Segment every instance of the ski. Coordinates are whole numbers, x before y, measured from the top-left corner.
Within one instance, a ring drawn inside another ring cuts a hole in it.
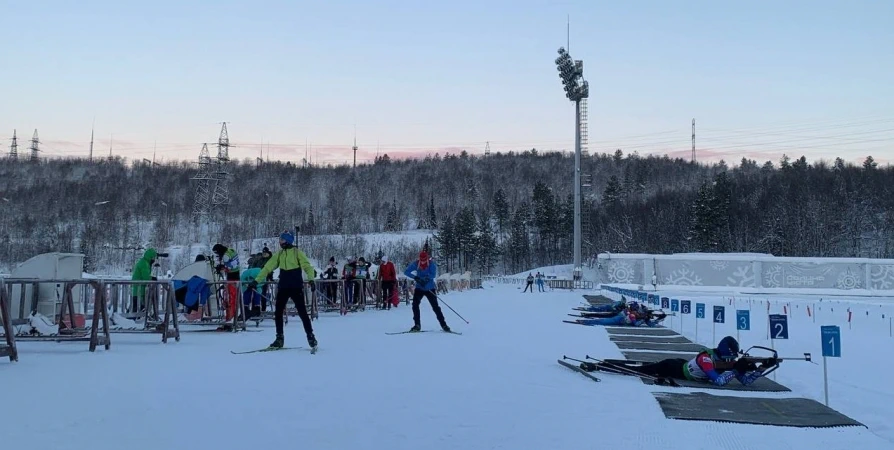
[[[414,331],[392,332],[387,332],[384,334],[389,335],[414,334],[415,333],[436,332],[440,331],[446,333],[458,335],[462,335],[462,333],[461,332],[449,331],[449,332],[441,330],[423,330],[419,331]]]
[[[587,377],[596,382],[602,381],[597,377],[594,376],[586,371],[575,365],[569,363],[560,359],[556,361],[559,363],[559,364],[577,372]]]
[[[253,350],[243,351],[231,351],[232,354],[246,354],[264,352],[278,351],[289,350],[293,350],[304,349],[304,347],[283,347],[279,348],[271,347],[266,348]],[[314,349],[311,353],[315,353]]]

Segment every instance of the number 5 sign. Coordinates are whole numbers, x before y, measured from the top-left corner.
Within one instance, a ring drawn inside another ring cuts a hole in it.
[[[787,315],[774,314],[769,316],[770,330],[770,338],[774,340],[781,339],[788,339],[788,332]]]

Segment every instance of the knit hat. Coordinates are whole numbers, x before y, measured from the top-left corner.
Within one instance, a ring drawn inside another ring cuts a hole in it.
[[[280,235],[280,239],[286,242],[287,244],[292,245],[294,242],[294,235],[290,232],[286,231]]]

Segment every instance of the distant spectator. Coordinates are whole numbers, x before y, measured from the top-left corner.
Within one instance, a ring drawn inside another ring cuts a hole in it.
[[[392,300],[396,293],[395,286],[397,281],[395,265],[387,259],[386,255],[381,257],[381,264],[377,276],[381,284],[382,298],[382,309],[386,309],[390,310],[393,303]],[[395,307],[398,303],[394,303]]]

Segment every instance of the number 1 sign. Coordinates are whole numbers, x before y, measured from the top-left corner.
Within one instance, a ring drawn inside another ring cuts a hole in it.
[[[824,376],[824,393],[826,406],[828,406],[828,387],[827,364],[827,357],[841,357],[841,343],[840,328],[837,326],[821,326],[821,340],[823,360]]]

